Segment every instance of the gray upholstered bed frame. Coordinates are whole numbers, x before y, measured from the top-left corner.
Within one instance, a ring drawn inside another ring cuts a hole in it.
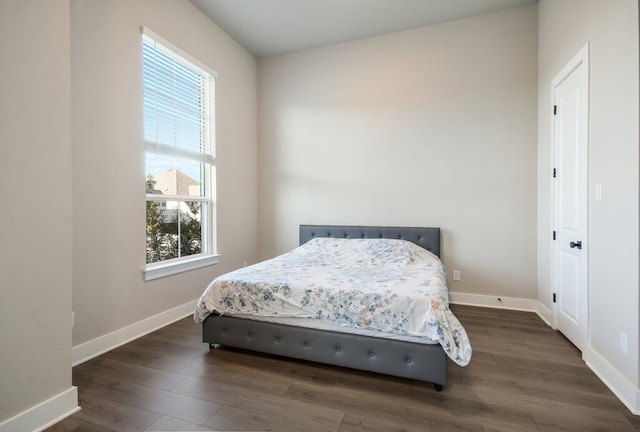
[[[333,365],[346,367],[424,381],[431,382],[437,391],[441,391],[446,383],[447,373],[447,356],[440,345],[418,344],[404,341],[284,325],[211,314],[202,324],[203,340],[213,348],[215,344]],[[409,240],[440,256],[440,228],[422,228],[300,225],[300,245],[315,237],[354,238],[393,238]]]

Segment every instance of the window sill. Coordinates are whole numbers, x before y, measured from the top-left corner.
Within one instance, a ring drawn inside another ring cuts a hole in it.
[[[148,281],[176,274],[200,268],[218,263],[220,255],[208,255],[192,258],[187,258],[180,260],[175,260],[171,262],[163,263],[165,262],[148,264],[143,271],[144,275],[144,280]]]

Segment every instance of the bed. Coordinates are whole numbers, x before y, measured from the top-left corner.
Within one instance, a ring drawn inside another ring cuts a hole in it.
[[[202,340],[214,348],[216,344],[270,354],[418,380],[432,383],[435,390],[441,391],[446,383],[448,357],[461,366],[468,364],[471,354],[471,347],[463,327],[449,309],[446,288],[446,275],[440,261],[440,228],[300,225],[299,248],[273,259],[216,278],[206,289],[197,305],[193,318],[202,323]],[[436,280],[420,281],[422,285],[435,285],[439,296],[434,295],[421,302],[416,300],[414,290],[408,300],[395,294],[392,288],[407,278],[386,270],[386,261],[377,261],[361,275],[350,274],[336,284],[353,283],[353,289],[341,290],[336,293],[321,287],[332,283],[329,269],[324,276],[325,255],[348,261],[354,254],[354,248],[367,255],[367,260],[396,255],[413,267],[415,261],[425,259]],[[305,260],[318,258],[314,265],[305,263],[295,272],[313,272],[313,280],[306,283],[320,286],[319,291],[324,293],[323,301],[309,297],[310,288],[296,296],[289,293],[298,283],[297,279],[289,280],[287,264],[301,257]],[[387,294],[382,296],[368,290],[367,275],[375,273],[378,268],[382,273],[374,277],[384,279]],[[437,318],[422,318],[421,310],[425,308],[437,313]],[[250,285],[254,294],[238,293],[231,288],[243,289]],[[264,290],[263,276],[270,273],[269,288]],[[402,306],[410,300],[411,307]],[[404,313],[411,308],[411,315]]]

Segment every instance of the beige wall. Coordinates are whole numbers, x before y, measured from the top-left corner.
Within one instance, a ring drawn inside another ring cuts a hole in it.
[[[76,313],[76,326],[73,333],[74,346],[101,336],[198,298],[209,281],[215,276],[256,260],[257,230],[257,145],[256,60],[187,1],[163,0],[76,0],[71,5],[72,78],[73,204],[73,308]],[[145,265],[144,148],[142,132],[141,26],[145,26],[218,72],[216,103],[217,125],[217,155],[218,249],[222,255],[218,265],[144,283],[142,271]]]
[[[539,6],[539,137],[538,153],[539,175],[538,189],[539,300],[549,307],[551,295],[550,268],[550,229],[551,189],[549,173],[551,168],[550,132],[551,80],[586,43],[590,43],[590,72],[589,215],[589,340],[584,356],[600,370],[601,376],[620,391],[626,381],[637,388],[638,382],[638,245],[639,144],[638,125],[639,114],[638,67],[638,2],[628,0],[604,1],[598,0],[542,0]],[[628,354],[623,354],[619,348],[619,332],[628,334]],[[594,202],[593,198],[596,184],[602,185],[602,202]],[[613,367],[612,374],[601,368]]]
[[[532,299],[536,297],[536,211],[537,9],[535,5],[308,51],[266,58],[259,61],[260,213],[260,257],[266,258],[296,246],[299,223],[442,226],[444,261],[449,272],[459,269],[463,280],[450,284],[450,291]]]
[[[0,54],[2,58],[2,70],[0,82],[0,188],[3,204],[0,213],[0,378],[0,423],[70,389],[71,385],[71,343],[72,225],[69,53],[69,1],[2,0],[0,4]]]

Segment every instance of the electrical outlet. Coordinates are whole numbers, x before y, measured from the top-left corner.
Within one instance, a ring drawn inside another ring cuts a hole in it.
[[[455,281],[459,281],[461,280],[460,271],[458,270],[453,270],[452,275],[452,279]]]
[[[627,336],[625,333],[621,332],[620,331],[619,338],[619,342],[620,350],[625,354],[629,353],[628,352],[627,341]]]

